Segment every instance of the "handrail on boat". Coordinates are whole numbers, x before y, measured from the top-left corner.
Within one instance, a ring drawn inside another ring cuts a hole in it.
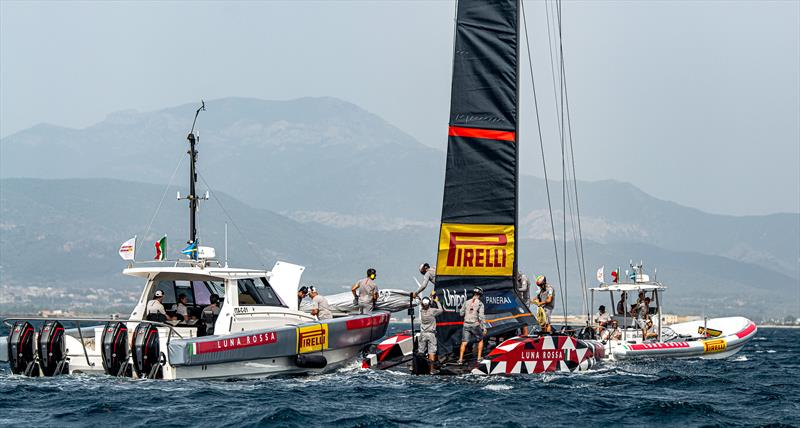
[[[88,366],[93,367],[94,363],[89,360],[88,353],[82,332],[80,322],[125,322],[148,323],[168,328],[169,332],[166,344],[168,348],[173,333],[183,340],[183,336],[175,330],[175,326],[168,323],[153,321],[132,319],[110,318],[94,318],[72,317],[11,317],[3,319],[3,324],[10,328],[14,325],[9,321],[62,321],[75,322],[85,358]]]

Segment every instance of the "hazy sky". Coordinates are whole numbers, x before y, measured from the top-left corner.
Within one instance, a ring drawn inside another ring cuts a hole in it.
[[[198,100],[230,96],[287,99],[305,96],[334,96],[349,100],[377,114],[431,146],[445,147],[449,104],[454,5],[452,1],[352,2],[20,2],[0,0],[0,137],[42,122],[81,128],[100,121],[110,112],[126,109],[150,110]],[[630,182],[656,196],[716,213],[749,214],[800,210],[800,2],[565,1],[563,5],[564,46],[579,180],[615,179]],[[543,1],[527,0],[526,8],[534,51],[533,57],[551,173],[559,176],[554,106]],[[528,72],[522,75],[522,171],[542,176]]]

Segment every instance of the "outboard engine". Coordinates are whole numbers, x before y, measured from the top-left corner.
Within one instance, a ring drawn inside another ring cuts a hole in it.
[[[38,358],[41,371],[44,376],[51,376],[70,373],[69,372],[65,346],[65,330],[62,324],[54,320],[44,322],[39,333],[38,340]]]
[[[12,373],[17,374],[23,374],[27,376],[39,376],[39,369],[36,361],[35,340],[35,329],[28,321],[16,321],[13,326],[8,341],[8,357]]]
[[[104,328],[102,336],[102,363],[106,374],[113,376],[122,376],[129,377],[133,374],[129,361],[129,353],[128,330],[124,322],[107,322]]]
[[[139,323],[134,332],[133,347],[133,363],[135,372],[140,378],[157,379],[163,376],[160,358],[160,345],[158,328],[153,323]]]

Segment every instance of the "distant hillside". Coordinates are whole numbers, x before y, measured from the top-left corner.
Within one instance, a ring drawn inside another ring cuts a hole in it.
[[[200,174],[212,187],[212,195],[222,200],[248,239],[246,244],[231,223],[229,228],[233,260],[252,266],[280,258],[309,265],[308,279],[330,287],[343,287],[369,265],[382,265],[382,281],[405,286],[411,282],[409,267],[433,258],[442,199],[444,153],[423,145],[386,121],[350,103],[332,98],[308,98],[286,101],[228,98],[206,102],[209,109],[200,116]],[[186,152],[185,136],[196,106],[190,104],[149,112],[117,112],[92,127],[76,130],[42,124],[0,140],[0,175],[2,179],[0,230],[0,281],[68,281],[79,286],[93,278],[103,284],[116,276],[120,265],[114,252],[118,243],[135,233],[142,233],[167,183]],[[800,308],[800,213],[737,217],[711,214],[652,197],[629,183],[579,181],[581,220],[590,272],[599,264],[642,259],[685,284],[697,284],[700,277],[727,296],[744,294],[747,287],[793,294],[789,302]],[[529,259],[525,265],[552,271],[552,244],[543,179],[524,175],[520,184],[520,234]],[[169,232],[173,251],[185,240],[185,204],[175,202],[172,188],[147,240],[152,241],[163,231]],[[213,200],[202,204],[201,221],[204,242],[212,242],[220,249],[225,215]],[[561,230],[560,182],[551,183],[557,230]],[[184,159],[173,184],[184,185],[187,165]],[[44,181],[11,178],[60,179]],[[98,262],[86,266],[86,257]]]
[[[2,179],[0,187],[0,285],[64,286],[77,289],[91,287],[135,289],[141,286],[138,280],[121,277],[120,270],[126,265],[116,254],[119,244],[134,234],[140,237],[139,260],[149,260],[154,256],[153,243],[164,233],[168,233],[169,257],[176,258],[185,241],[187,207],[172,197],[177,189],[169,189],[167,198],[148,235],[142,236],[165,188],[157,185],[98,179],[43,180],[34,179]],[[318,285],[326,292],[338,292],[360,277],[369,265],[378,268],[380,286],[411,289],[418,264],[434,259],[438,233],[435,228],[420,226],[381,231],[368,231],[358,228],[334,228],[312,223],[302,224],[266,210],[251,207],[222,193],[211,195],[222,203],[236,224],[230,222],[214,199],[203,203],[200,213],[201,242],[217,247],[219,257],[224,257],[223,224],[229,222],[230,259],[233,265],[241,267],[270,267],[278,258],[307,266],[304,281]],[[715,256],[665,250],[652,245],[623,243],[602,244],[586,241],[588,284],[593,285],[593,272],[601,263],[610,268],[640,258],[658,268],[660,278],[672,287],[667,299],[671,311],[685,313],[746,313],[754,315],[791,313],[796,303],[775,296],[792,296],[794,279],[758,266]],[[551,240],[524,239],[520,247],[521,267],[530,274],[544,273],[556,284]],[[581,311],[580,288],[571,252],[567,292],[571,312]]]

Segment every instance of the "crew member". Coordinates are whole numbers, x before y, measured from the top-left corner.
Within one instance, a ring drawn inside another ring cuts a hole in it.
[[[617,315],[625,315],[627,294],[626,292],[622,292],[620,301],[617,303],[616,312]]]
[[[416,291],[412,293],[412,297],[419,297],[429,284],[433,284],[435,287],[435,281],[436,275],[435,266],[431,267],[428,263],[424,263],[420,266],[419,271],[423,276],[423,280],[422,282]]]
[[[189,318],[187,303],[188,305],[188,299],[186,294],[180,294],[178,300],[177,309],[176,307],[177,318],[179,321],[188,322],[190,317]]]
[[[536,278],[536,284],[539,288],[539,292],[536,299],[531,302],[544,310],[544,325],[541,326],[543,332],[552,334],[551,318],[554,307],[555,293],[553,288],[547,282],[546,277],[542,275],[538,275]]]
[[[163,305],[164,292],[161,290],[156,290],[154,294],[154,298],[147,303],[145,313],[145,319],[157,322],[165,322],[168,320],[174,320],[174,317],[168,316]]]
[[[308,289],[309,295],[312,300],[312,305],[311,314],[317,316],[317,319],[320,320],[332,319],[332,315],[329,304],[326,298],[320,295],[314,286],[310,286]]]
[[[477,361],[482,360],[483,338],[487,331],[484,325],[485,322],[484,305],[481,299],[483,292],[482,288],[476,287],[473,291],[472,299],[463,304],[459,311],[460,315],[464,317],[461,343],[458,364],[463,364],[463,356],[467,345],[473,338],[478,340],[477,355]]]
[[[610,327],[606,329],[601,333],[600,337],[602,341],[611,340],[622,340],[622,333],[619,328],[617,319],[610,322]]]
[[[359,313],[364,314],[371,313],[378,298],[378,289],[375,283],[376,271],[373,267],[367,270],[367,277],[360,280],[350,289],[357,301]]]
[[[421,331],[418,340],[418,349],[420,353],[427,355],[430,362],[429,367],[430,373],[433,373],[434,365],[436,358],[437,349],[436,326],[436,316],[440,315],[444,311],[438,305],[434,308],[431,304],[431,299],[425,296],[421,301],[420,315]],[[438,298],[434,297],[434,301],[438,302]]]
[[[301,286],[297,293],[298,303],[298,311],[300,308],[300,306],[303,299],[307,296],[308,292],[308,287],[306,286]]]
[[[219,303],[219,296],[216,294],[210,294],[210,304],[204,308],[201,314],[201,320],[205,327],[206,335],[214,335],[214,326],[220,312]]]
[[[599,305],[598,311],[595,315],[595,324],[596,322],[595,330],[599,333],[608,326],[611,319],[610,315],[606,311],[605,305]]]
[[[635,307],[635,316],[637,324],[642,331],[642,338],[643,340],[647,338],[648,327],[647,323],[649,315],[649,310],[648,303],[649,299],[643,297],[643,292],[640,295],[640,300]]]
[[[530,286],[531,284],[529,278],[523,273],[520,270],[516,275],[516,291],[520,299],[524,304],[527,309],[530,302]],[[526,337],[529,333],[528,326],[526,322],[521,329],[521,335]]]

